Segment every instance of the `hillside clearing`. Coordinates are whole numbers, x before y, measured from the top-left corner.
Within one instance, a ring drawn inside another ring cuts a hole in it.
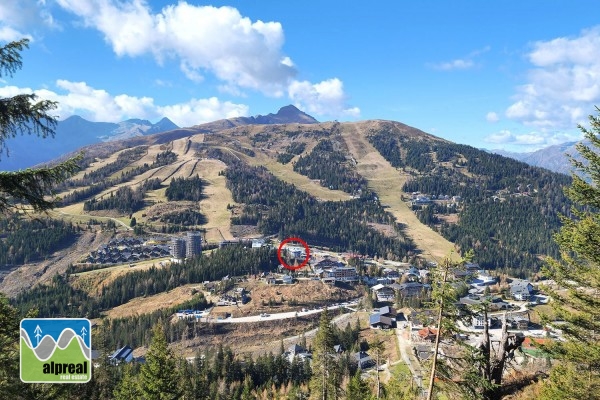
[[[388,211],[395,217],[397,221],[405,226],[405,232],[413,241],[424,257],[433,259],[439,262],[446,257],[450,257],[454,260],[458,260],[458,255],[454,253],[454,245],[429,227],[421,223],[405,202],[401,198],[402,187],[409,176],[393,168],[370,143],[366,137],[360,133],[357,124],[351,125],[344,125],[342,135],[350,152],[357,161],[357,170],[368,182],[369,187],[377,193],[382,204],[388,207]]]

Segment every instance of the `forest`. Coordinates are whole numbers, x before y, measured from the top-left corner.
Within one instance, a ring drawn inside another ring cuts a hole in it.
[[[341,190],[348,193],[355,194],[360,193],[367,190],[367,181],[355,171],[352,168],[349,164],[350,162],[342,151],[334,149],[334,143],[328,139],[322,139],[314,148],[311,153],[305,156],[300,156],[293,166],[293,170],[312,179],[318,179],[321,186],[334,190]]]
[[[413,141],[389,131],[372,132],[369,140],[394,167],[403,168],[413,176],[401,188],[406,193],[418,192],[432,196],[459,196],[461,201],[449,208],[444,204],[434,203],[414,209],[420,220],[438,230],[444,237],[453,242],[462,250],[475,250],[474,260],[487,269],[501,269],[517,276],[526,277],[536,272],[542,265],[544,256],[558,257],[558,248],[552,236],[560,227],[559,215],[570,215],[570,203],[562,189],[570,184],[569,177],[468,146],[446,142]],[[457,223],[445,222],[437,216],[455,212],[459,218]],[[437,160],[438,164],[431,163],[432,157]]]
[[[390,214],[386,212],[372,193],[368,191],[364,192],[360,198],[342,202],[328,201],[319,202],[315,198],[276,178],[264,168],[246,166],[240,163],[233,163],[225,172],[228,187],[232,192],[235,201],[246,204],[243,214],[232,222],[256,222],[260,232],[266,234],[279,234],[280,237],[299,236],[309,242],[341,250],[350,250],[370,256],[378,255],[394,260],[401,260],[409,257],[414,249],[412,242],[402,235],[401,228]],[[378,223],[391,225],[397,231],[397,237],[387,237],[367,224]]]
[[[38,259],[53,252],[69,246],[73,243],[79,230],[71,224],[58,220],[46,218],[32,219],[22,218],[17,215],[13,215],[6,218],[0,218],[0,265],[11,265],[27,263]]]
[[[65,206],[76,203],[94,196],[111,187],[131,180],[136,176],[152,169],[167,165],[176,161],[178,155],[168,150],[157,154],[155,161],[151,164],[144,163],[143,165],[126,169],[127,166],[143,156],[143,154],[139,155],[140,149],[146,149],[142,146],[121,153],[116,161],[98,169],[99,170],[90,173],[91,176],[85,175],[81,180],[67,180],[57,189],[65,190],[71,187],[82,187],[62,196],[61,205]],[[112,176],[117,172],[125,168],[118,176]],[[132,157],[136,154],[140,156],[137,159]]]
[[[262,272],[275,271],[279,263],[274,249],[246,249],[241,245],[231,245],[213,252],[208,256],[204,255],[181,264],[173,264],[169,268],[155,267],[146,270],[134,271],[116,278],[102,288],[99,297],[91,296],[84,292],[69,285],[69,275],[55,277],[50,285],[41,284],[21,293],[13,300],[13,304],[23,312],[36,307],[40,317],[67,317],[84,315],[89,318],[98,318],[101,312],[125,303],[136,297],[149,296],[164,292],[186,284],[219,280],[226,276],[240,276]]]

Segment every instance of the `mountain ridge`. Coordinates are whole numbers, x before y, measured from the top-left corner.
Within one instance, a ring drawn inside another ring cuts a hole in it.
[[[572,141],[546,147],[532,152],[513,152],[501,150],[490,150],[491,152],[521,161],[533,166],[545,168],[554,172],[570,175],[572,171],[572,166],[567,155],[568,154],[574,157],[575,160],[582,161],[582,157],[580,157],[576,148],[578,143],[589,144],[584,141]]]
[[[10,171],[28,168],[57,159],[80,148],[105,141],[115,141],[157,133],[178,128],[178,126],[165,117],[155,124],[147,120],[131,119],[117,123],[89,121],[78,115],[74,115],[57,122],[54,137],[42,138],[30,135],[23,135],[8,139],[5,146],[9,149],[8,156],[0,157],[0,169]]]

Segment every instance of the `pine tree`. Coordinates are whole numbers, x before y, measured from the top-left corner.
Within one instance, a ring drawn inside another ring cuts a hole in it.
[[[24,385],[20,382],[19,377],[19,322],[17,310],[8,303],[8,299],[2,294],[0,294],[0,398],[14,398]]]
[[[339,398],[339,394],[340,390],[339,386],[339,372],[335,361],[333,358],[334,334],[331,322],[331,318],[326,308],[321,315],[318,330],[313,343],[312,372],[312,377],[310,381],[310,399],[330,400]]]
[[[113,398],[116,400],[128,400],[142,397],[140,389],[138,382],[138,377],[135,375],[133,367],[131,364],[126,364],[123,368],[123,376],[115,388],[113,392]]]
[[[348,384],[346,391],[346,396],[347,400],[365,400],[371,398],[371,391],[367,383],[361,378],[360,373],[360,369],[357,369],[356,373],[351,379]]]
[[[162,400],[173,399],[178,399],[181,394],[178,385],[177,363],[172,351],[168,346],[162,325],[159,321],[154,327],[152,341],[146,355],[146,362],[141,368],[139,381],[142,398],[147,399],[158,399]]]
[[[600,117],[590,115],[590,129],[579,126],[590,145],[580,142],[576,147],[584,161],[570,160],[575,170],[572,174],[572,183],[565,192],[574,204],[571,210],[571,215],[562,217],[563,225],[555,238],[560,248],[561,260],[550,260],[544,273],[567,291],[555,290],[551,291],[556,313],[563,322],[556,326],[568,340],[564,343],[560,342],[548,348],[560,362],[542,391],[542,399],[561,398],[581,399],[600,398],[600,284],[600,138]],[[600,114],[600,108],[595,110]]]
[[[0,213],[13,211],[28,205],[35,211],[46,211],[56,206],[56,199],[45,197],[52,194],[53,186],[71,176],[78,168],[77,163],[79,156],[54,166],[11,172],[0,171]],[[8,156],[9,152],[5,144],[5,140],[24,134],[35,135],[45,138],[53,135],[57,120],[49,113],[58,106],[56,102],[46,100],[36,101],[36,94],[21,94],[12,97],[0,98],[0,154],[4,153]],[[28,47],[29,39],[24,39],[12,42],[0,47],[0,78],[7,75],[11,76],[22,67],[21,51]]]

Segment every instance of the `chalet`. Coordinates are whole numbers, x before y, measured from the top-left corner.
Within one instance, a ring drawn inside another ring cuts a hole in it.
[[[389,306],[384,306],[379,309],[379,314],[394,319],[396,318],[397,312],[395,309]]]
[[[395,327],[395,321],[390,317],[385,316],[379,313],[370,315],[369,322],[371,328],[376,329],[390,329]]]
[[[359,351],[361,352],[354,353],[353,356],[357,363],[359,369],[366,369],[371,367],[375,365],[375,363],[373,359],[365,352],[363,351]]]
[[[533,293],[533,286],[530,282],[526,280],[514,279],[510,284],[510,294],[515,300],[520,301],[528,301]]]
[[[334,346],[334,351],[336,354],[340,354],[344,352],[345,350],[344,346],[340,344]]]
[[[473,286],[486,286],[495,284],[497,282],[496,278],[491,276],[484,272],[480,271],[469,283]]]
[[[383,271],[383,275],[388,278],[393,279],[398,279],[400,278],[400,274],[397,270],[388,268],[385,268]]]
[[[375,293],[377,297],[377,301],[382,302],[389,301],[393,301],[395,297],[395,293],[393,289],[389,287],[381,285],[377,285],[372,288]]]
[[[299,359],[303,361],[307,360],[307,359],[311,358],[311,354],[304,348],[297,344],[293,344],[284,354],[290,363],[295,359]]]
[[[414,352],[416,357],[421,361],[424,361],[429,359],[433,355],[433,351],[430,345],[422,344],[417,344],[417,345],[413,347]]]
[[[514,317],[507,318],[507,323],[510,324],[511,328],[514,329],[523,330],[527,330],[529,326],[529,319],[521,316],[512,316]]]
[[[109,356],[109,362],[114,365],[118,365],[122,362],[131,362],[133,359],[133,351],[130,346],[127,345],[117,350],[114,353]]]
[[[435,310],[422,310],[418,312],[413,310],[409,318],[411,325],[411,330],[418,330],[430,325],[435,324],[437,319],[437,314]]]
[[[435,341],[435,339],[437,335],[438,330],[434,328],[426,327],[417,332],[417,335],[420,340],[425,341],[431,341],[431,342]]]
[[[475,329],[484,329],[485,325],[485,319],[483,315],[481,314],[477,314],[472,317],[472,327]],[[489,325],[489,317],[488,319],[488,327]]]

